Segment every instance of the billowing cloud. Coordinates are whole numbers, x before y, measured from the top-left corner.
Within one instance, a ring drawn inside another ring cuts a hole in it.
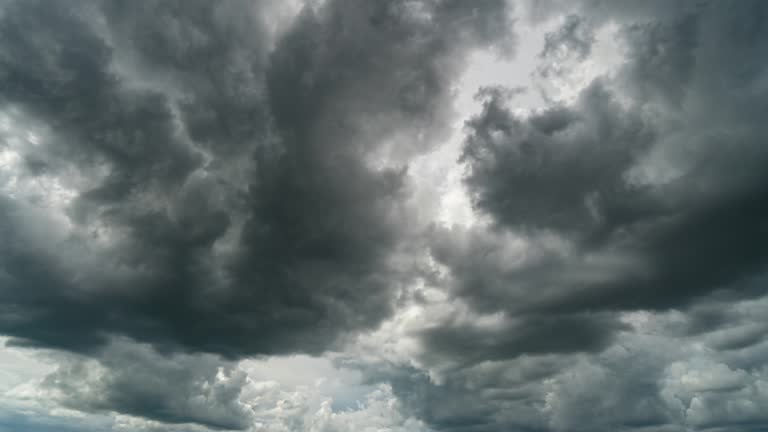
[[[15,343],[48,345],[79,351],[98,348],[114,333],[170,347],[232,355],[323,351],[345,332],[371,328],[389,314],[408,269],[391,258],[412,227],[408,222],[408,158],[431,148],[450,122],[451,81],[461,71],[464,51],[485,46],[508,50],[511,38],[504,1],[491,0],[469,7],[459,2],[327,2],[314,8],[307,4],[289,24],[269,23],[279,6],[270,2],[82,3],[52,6],[42,2],[13,2],[3,11],[2,98],[16,145],[6,145],[3,152],[14,163],[2,203],[3,225],[8,234],[2,253],[4,314],[0,321],[2,331],[17,338]],[[46,187],[36,195],[18,186],[42,181],[58,185],[62,198]],[[32,238],[31,213],[56,234]]]
[[[491,218],[488,235],[480,227],[461,234],[448,229],[436,233],[432,255],[453,270],[454,291],[480,310],[549,316],[556,323],[563,313],[576,314],[604,311],[682,307],[710,292],[723,290],[730,295],[754,295],[757,284],[749,279],[759,276],[766,263],[763,247],[764,194],[765,126],[755,115],[766,104],[765,89],[759,90],[766,68],[758,53],[766,45],[758,26],[744,27],[743,14],[760,15],[764,8],[746,3],[725,11],[715,4],[702,5],[693,15],[671,15],[648,22],[630,21],[617,31],[624,37],[627,58],[615,77],[595,80],[572,103],[562,102],[533,113],[515,114],[502,93],[492,93],[484,104],[482,112],[467,123],[468,136],[463,158],[469,169],[466,182],[477,209]],[[718,38],[724,29],[740,25],[742,30]],[[571,31],[573,19],[568,18],[563,31]],[[733,64],[745,65],[740,73],[728,66]]]
[[[737,415],[760,421],[756,404],[725,408],[722,399],[708,393],[684,397],[682,414],[670,409],[665,375],[677,376],[693,365],[657,352],[666,349],[628,334],[623,311],[679,309],[685,318],[666,330],[680,339],[699,338],[709,349],[742,352],[762,342],[762,321],[740,323],[742,315],[724,306],[735,299],[760,296],[765,265],[763,207],[766,127],[755,114],[764,110],[766,65],[758,53],[765,48],[766,36],[749,18],[767,13],[762,5],[747,2],[738,4],[703,3],[695,7],[617,10],[614,15],[593,14],[590,4],[574,7],[558,29],[546,36],[538,80],[576,72],[591,56],[594,35],[605,26],[614,26],[624,57],[617,69],[593,81],[573,99],[551,100],[550,106],[526,112],[515,109],[515,93],[496,88],[482,91],[482,111],[466,123],[467,137],[462,161],[467,167],[466,185],[482,222],[471,228],[439,228],[432,233],[432,255],[446,271],[437,284],[474,310],[474,319],[443,317],[417,334],[425,348],[417,357],[429,367],[466,365],[447,374],[448,385],[423,384],[433,392],[492,394],[496,384],[475,388],[455,377],[491,362],[520,362],[515,359],[552,354],[583,356],[583,366],[568,366],[536,386],[547,397],[525,396],[510,405],[516,407],[541,405],[529,417],[537,420],[523,426],[501,416],[510,406],[490,397],[479,405],[484,408],[461,428],[438,418],[433,423],[447,429],[468,430],[519,428],[567,430],[604,430],[640,428],[729,427]],[[744,369],[710,359],[711,367],[742,380],[732,391],[758,394],[760,350],[749,355],[754,363]],[[422,405],[430,411],[441,398],[436,396]],[[723,410],[710,417],[702,413]]]
[[[250,431],[305,432],[635,431],[762,430],[768,425],[768,352],[766,311],[768,127],[762,117],[768,110],[768,5],[759,1],[523,1],[506,0],[138,1],[85,0],[69,3],[19,0],[0,4],[0,334],[8,344],[0,353],[0,430]]]
[[[246,373],[230,365],[223,364],[213,356],[162,356],[147,347],[123,343],[114,343],[107,348],[97,361],[81,358],[63,359],[56,371],[46,376],[42,383],[41,388],[51,400],[59,400],[64,407],[85,411],[112,411],[159,420],[168,423],[197,423],[221,429],[246,429],[251,423],[248,411],[239,401],[241,391],[246,383]]]

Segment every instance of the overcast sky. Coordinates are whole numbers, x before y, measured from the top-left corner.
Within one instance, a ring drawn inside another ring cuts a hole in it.
[[[0,432],[205,432],[227,430],[258,432],[754,432],[768,430],[768,4],[762,0],[229,0],[96,1],[0,0]]]

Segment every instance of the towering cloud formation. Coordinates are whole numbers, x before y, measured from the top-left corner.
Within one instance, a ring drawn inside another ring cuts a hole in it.
[[[765,268],[768,263],[768,127],[762,117],[768,110],[768,4],[759,1],[521,2],[498,0],[152,1],[59,1],[17,0],[0,4],[0,333],[20,352],[45,354],[55,367],[6,394],[60,410],[91,413],[83,427],[141,430],[339,431],[344,430],[454,431],[760,430],[768,424]],[[458,158],[433,171],[418,169],[454,145],[457,110],[453,105],[465,69],[480,50],[534,71],[526,88],[495,85],[477,89],[477,111],[465,118]],[[319,376],[293,385],[254,375],[247,359],[310,353],[350,376],[329,400]],[[463,173],[463,189],[449,191],[470,201],[473,220],[452,226],[440,223],[434,197],[447,171]],[[542,47],[536,59],[515,58],[517,39]],[[525,108],[517,97],[538,90],[542,106]],[[0,426],[28,424],[6,416],[0,403]],[[514,34],[518,20],[535,35]]]

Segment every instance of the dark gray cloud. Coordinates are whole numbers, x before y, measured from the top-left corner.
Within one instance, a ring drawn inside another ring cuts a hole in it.
[[[452,80],[461,69],[466,50],[483,46],[509,50],[511,37],[505,1],[489,0],[468,6],[462,2],[327,2],[317,8],[306,6],[290,24],[271,25],[274,3],[264,2],[88,2],[52,5],[42,2],[12,2],[3,9],[1,72],[5,84],[0,94],[5,108],[49,131],[42,149],[22,155],[35,170],[24,175],[63,179],[75,196],[62,206],[71,227],[60,243],[33,244],[17,226],[31,209],[14,199],[3,198],[4,228],[9,233],[0,258],[4,271],[2,331],[17,338],[15,343],[40,344],[81,351],[98,347],[112,333],[159,345],[226,354],[323,351],[342,333],[375,326],[389,311],[406,269],[392,267],[389,257],[409,229],[403,201],[408,195],[407,158],[431,148],[449,124]]]
[[[634,2],[627,0],[612,1],[608,0],[579,0],[575,2],[564,0],[524,0],[527,18],[534,22],[540,22],[548,19],[557,18],[564,14],[571,15],[577,15],[582,14],[588,17],[590,21],[605,23],[613,20],[623,24],[634,21],[653,21],[666,17],[683,15],[696,10],[710,1],[706,0],[683,0],[676,2],[669,2],[662,0],[652,0],[644,2]]]
[[[637,156],[647,149],[654,135],[639,113],[623,109],[599,81],[583,92],[573,106],[555,106],[525,118],[516,117],[507,108],[508,101],[502,94],[492,94],[484,103],[482,113],[467,123],[468,137],[463,159],[471,168],[467,181],[477,207],[493,216],[493,227],[486,233],[486,228],[434,230],[432,256],[451,269],[453,278],[443,282],[481,313],[505,312],[515,324],[491,330],[474,330],[448,323],[424,333],[425,342],[430,346],[478,361],[513,357],[525,353],[567,352],[600,350],[610,342],[611,334],[621,326],[611,316],[596,314],[574,302],[573,307],[565,310],[549,305],[571,294],[569,286],[594,288],[608,282],[619,272],[628,277],[643,270],[627,254],[608,243],[612,232],[637,210],[644,211],[642,199],[632,186],[623,183],[624,174]],[[504,234],[509,226],[517,230],[517,235]]]
[[[116,342],[107,347],[95,361],[79,356],[62,357],[56,371],[45,377],[41,386],[51,400],[57,400],[65,407],[87,412],[114,412],[152,419],[167,423],[196,423],[216,429],[239,430],[248,428],[252,423],[251,414],[246,405],[240,403],[240,396],[247,379],[246,373],[212,355],[196,356],[184,355],[164,356],[157,353],[151,347],[121,342]]]
[[[177,351],[210,353],[232,358],[250,355],[323,352],[349,333],[373,328],[391,313],[397,294],[414,270],[392,260],[402,243],[421,228],[409,222],[409,159],[432,149],[451,127],[453,86],[470,50],[484,47],[507,55],[513,41],[506,1],[356,1],[332,0],[279,20],[282,3],[241,1],[215,3],[204,1],[140,2],[86,1],[74,3],[7,2],[0,13],[0,110],[14,123],[3,130],[2,154],[11,160],[0,197],[0,303],[0,332],[12,336],[11,344],[62,349],[94,357],[63,366],[46,381],[63,395],[63,405],[86,411],[113,411],[170,423],[197,423],[220,428],[246,428],[249,420],[236,406],[239,384],[214,385],[217,363],[208,358],[179,361]],[[104,347],[120,335],[154,347],[122,353]],[[104,368],[103,376],[78,388],[92,367]]]
[[[445,370],[436,377],[412,366],[382,362],[371,364],[360,364],[358,360],[351,359],[343,364],[348,367],[361,369],[367,378],[374,382],[380,380],[388,381],[401,402],[405,411],[425,421],[433,431],[486,431],[505,430],[538,431],[550,430],[546,415],[541,411],[545,410],[548,387],[547,382],[557,377],[558,373],[579,358],[569,355],[525,355],[514,359],[499,361],[488,361],[470,366],[466,365]]]
[[[528,241],[521,264],[463,256],[452,233],[439,234],[434,256],[456,270],[460,293],[479,306],[492,309],[534,309],[571,311],[603,309],[664,308],[682,305],[703,294],[730,287],[748,292],[743,281],[759,274],[765,266],[764,216],[764,172],[766,128],[756,116],[766,105],[765,90],[758,83],[765,79],[765,62],[756,54],[764,48],[767,38],[758,26],[749,26],[744,15],[757,16],[767,13],[761,4],[745,2],[726,11],[714,3],[693,15],[665,17],[652,25],[627,24],[628,59],[610,90],[598,80],[582,92],[574,104],[558,106],[524,117],[513,114],[507,103],[495,96],[486,102],[482,113],[467,123],[469,133],[464,158],[470,170],[466,181],[478,209],[492,216],[496,231],[513,230]],[[469,249],[486,247],[485,257],[497,258],[504,241],[468,235]],[[716,38],[725,29],[741,29]],[[634,96],[624,103],[618,100],[627,94]],[[738,73],[730,64],[743,64]],[[654,61],[665,67],[649,68]]]
[[[54,405],[107,417],[120,414],[149,430],[222,429],[351,430],[360,425],[411,431],[624,431],[759,430],[768,424],[765,272],[768,254],[766,152],[768,99],[768,5],[759,1],[550,1],[525,4],[533,23],[557,26],[544,38],[531,86],[581,83],[582,76],[600,75],[570,97],[544,92],[544,107],[526,112],[516,105],[521,88],[486,87],[478,93],[480,112],[466,120],[461,167],[477,219],[468,226],[431,225],[419,197],[412,161],[442,146],[455,121],[452,103],[465,62],[480,47],[505,57],[515,53],[510,4],[503,0],[308,1],[296,15],[282,1],[91,1],[73,2],[3,1],[0,14],[0,332],[17,345],[66,351],[53,355],[59,366],[38,387]],[[351,351],[333,354],[338,366],[362,372],[365,384],[388,383],[363,409],[333,413],[332,402],[252,381],[233,360],[249,356],[321,352],[343,348]],[[616,69],[603,74],[590,70],[604,53],[606,33],[618,44]],[[348,357],[367,337],[370,350]]]
[[[493,361],[513,358],[523,354],[532,354],[565,353],[600,350],[608,346],[612,339],[612,334],[623,326],[611,317],[600,316],[568,315],[549,315],[519,316],[492,329],[480,327],[470,324],[441,322],[439,326],[423,330],[419,336],[424,340],[425,357],[438,361],[455,360],[461,364],[473,364],[485,361]]]
[[[476,209],[488,220],[469,228],[442,228],[432,231],[432,256],[449,271],[439,282],[471,308],[477,320],[443,318],[418,335],[425,348],[418,357],[429,370],[459,365],[459,375],[490,362],[513,362],[528,355],[562,354],[585,360],[561,367],[544,385],[546,397],[529,396],[507,406],[486,398],[472,424],[445,426],[445,430],[506,430],[520,426],[500,416],[512,406],[540,405],[529,428],[543,430],[683,430],[713,427],[729,431],[764,427],[757,405],[725,407],[722,401],[752,393],[757,401],[765,358],[763,324],[735,302],[763,296],[766,265],[765,147],[768,131],[758,115],[766,109],[768,67],[763,56],[768,36],[758,23],[768,12],[762,2],[700,2],[670,6],[654,3],[612,2],[599,10],[589,1],[561,9],[577,13],[546,38],[542,61],[569,61],[568,67],[554,72],[568,75],[593,54],[594,35],[608,23],[616,28],[623,60],[611,76],[598,77],[573,100],[549,101],[549,107],[523,114],[507,91],[484,91],[482,112],[467,121],[463,162],[468,169],[465,181]],[[426,379],[425,387],[483,399],[496,385],[447,387]],[[650,323],[634,328],[637,310],[666,323],[649,331]],[[447,402],[432,394],[423,404],[426,410]],[[729,383],[698,384],[715,376],[728,377]],[[674,343],[693,348],[677,352]]]
[[[485,101],[483,112],[467,123],[469,134],[463,159],[472,168],[467,182],[473,192],[477,207],[494,215],[499,224],[534,229],[553,229],[570,233],[591,235],[610,223],[604,207],[620,207],[619,203],[611,204],[630,192],[631,185],[624,185],[622,175],[653,138],[653,131],[644,124],[638,113],[625,111],[600,83],[596,82],[582,93],[574,106],[556,106],[526,118],[518,118],[507,110],[504,98],[494,96]]]
[[[388,380],[404,405],[435,430],[457,431],[504,430],[539,431],[682,431],[718,429],[723,431],[758,430],[765,427],[766,376],[765,364],[768,354],[765,338],[757,338],[740,347],[718,345],[722,340],[738,341],[741,335],[765,324],[766,296],[758,299],[701,306],[696,310],[674,310],[666,312],[637,312],[623,317],[624,327],[615,333],[610,345],[594,353],[518,354],[511,358],[499,359],[486,352],[475,357],[474,351],[464,349],[464,358],[473,362],[468,365],[430,347],[417,357],[420,369],[404,363],[357,363],[353,358],[346,362],[345,367],[358,367],[371,381]],[[699,329],[697,334],[684,334],[714,308],[719,308],[727,316],[736,317],[707,331]],[[489,334],[477,333],[474,340],[487,340]],[[572,333],[562,330],[563,337]],[[557,335],[551,333],[541,339]]]

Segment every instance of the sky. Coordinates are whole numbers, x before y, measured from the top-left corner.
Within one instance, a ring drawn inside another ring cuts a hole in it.
[[[216,2],[204,0],[1,0],[0,5],[0,432],[697,432],[768,431],[768,139],[768,2],[757,0],[235,0]]]

